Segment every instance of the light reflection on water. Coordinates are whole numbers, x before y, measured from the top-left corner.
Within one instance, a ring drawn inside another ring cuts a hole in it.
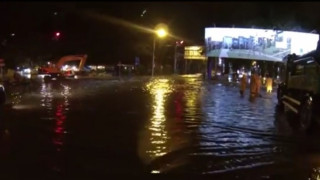
[[[199,157],[206,157],[207,161],[206,165],[201,165],[204,173],[211,173],[226,172],[240,169],[253,168],[259,166],[266,166],[271,165],[275,162],[275,158],[282,150],[281,143],[277,144],[270,137],[276,137],[274,123],[274,112],[276,103],[273,95],[257,99],[255,103],[249,102],[247,98],[240,98],[237,86],[217,86],[209,85],[204,95],[202,107],[202,111],[205,118],[199,129],[200,134],[200,145],[198,151],[192,155]],[[214,163],[218,156],[220,159],[219,163]],[[248,96],[248,92],[245,94]]]
[[[297,150],[298,142],[293,140],[292,134],[284,133],[284,137],[280,136],[287,129],[277,130],[274,117],[276,101],[275,93],[257,99],[255,103],[249,102],[247,97],[240,98],[237,85],[216,84],[204,82],[201,78],[192,76],[177,78],[162,78],[154,79],[145,85],[146,95],[152,99],[145,104],[150,103],[150,117],[144,129],[142,140],[143,148],[139,150],[140,157],[146,161],[159,160],[156,168],[152,169],[151,173],[163,173],[161,166],[168,166],[168,164],[176,164],[176,159],[189,159],[179,164],[184,168],[182,173],[222,173],[244,169],[253,169],[260,166],[270,166],[289,159],[291,165],[296,162],[290,159]],[[54,147],[57,158],[52,161],[57,161],[63,152],[65,144],[66,121],[70,116],[69,112],[71,96],[79,95],[80,90],[59,84],[49,83],[40,85],[40,92],[41,96],[40,103],[43,115],[42,119],[50,123],[51,143]],[[92,87],[95,83],[87,85],[88,91],[83,91],[95,98],[95,91]],[[312,179],[319,179],[319,169],[315,168],[312,175]],[[17,92],[15,102],[19,102],[20,96]],[[182,151],[174,152],[185,148],[188,152]],[[74,102],[72,109],[78,108]],[[56,168],[62,167],[62,163],[56,166]]]
[[[55,143],[56,149],[57,151],[61,151],[62,145],[63,147],[64,138],[64,134],[67,133],[67,132],[64,127],[65,126],[66,114],[69,109],[69,102],[68,98],[70,95],[71,94],[70,91],[71,88],[67,86],[63,85],[61,86],[63,86],[61,94],[63,97],[63,98],[62,102],[57,105],[55,116],[56,118],[55,130],[55,134],[53,140],[54,145]]]
[[[146,126],[144,134],[142,136],[142,142],[140,146],[140,157],[149,163],[157,159],[162,161],[160,157],[164,157],[178,151],[184,151],[186,147],[191,145],[192,138],[190,132],[197,129],[197,125],[201,119],[201,115],[199,113],[200,105],[199,107],[200,102],[199,95],[201,95],[201,90],[202,80],[199,81],[199,77],[192,76],[180,77],[177,81],[173,79],[154,79],[146,84],[146,90],[151,95],[152,99],[151,106],[152,116]],[[186,153],[179,153],[179,164],[183,163],[187,160]],[[151,173],[162,172],[163,168],[159,169],[155,166]]]
[[[59,162],[61,159],[60,154],[64,146],[65,135],[67,132],[65,128],[65,122],[67,118],[67,113],[69,110],[69,98],[71,94],[71,87],[61,84],[43,83],[40,91],[41,97],[42,95],[41,101],[41,105],[46,111],[45,116],[47,117],[42,117],[43,120],[53,120],[53,131],[52,142],[56,151],[56,155],[53,161],[55,163],[51,166],[54,170],[61,171],[61,162]]]
[[[188,78],[185,78],[185,86],[187,87],[184,91],[184,99],[186,102],[185,112],[186,116],[190,118],[190,120],[200,119],[199,118],[200,113],[199,115],[200,108],[198,100],[199,100],[199,97],[201,97],[201,90],[202,82],[200,78],[196,76],[188,76]]]
[[[41,89],[40,93],[42,97],[41,102],[41,106],[45,108],[46,109],[48,113],[50,113],[53,107],[52,103],[53,97],[52,88],[52,84],[47,84],[43,83],[41,87]]]
[[[152,158],[158,157],[163,155],[166,154],[167,150],[166,145],[168,138],[165,122],[166,122],[165,109],[165,103],[167,99],[168,94],[172,92],[172,87],[171,82],[167,79],[154,79],[154,80],[150,82],[146,85],[146,89],[149,91],[152,96],[152,105],[153,103],[152,110],[152,116],[150,120],[150,124],[148,126],[149,131],[151,135],[149,140],[150,144],[150,148],[146,151],[148,155]]]
[[[260,166],[268,166],[274,164],[279,153],[283,153],[285,151],[281,142],[276,142],[271,138],[278,138],[277,132],[274,125],[274,113],[276,101],[274,94],[267,95],[263,98],[257,99],[255,103],[251,103],[247,98],[240,98],[237,85],[215,84],[206,83],[202,81],[201,77],[193,76],[188,76],[177,79],[155,79],[148,83],[146,86],[152,97],[152,115],[150,122],[147,126],[149,134],[144,137],[145,148],[144,149],[149,161],[163,157],[168,157],[163,166],[167,166],[177,160],[177,155],[171,156],[176,150],[186,148],[193,149],[187,152],[192,159],[192,162],[188,162],[185,167],[191,172],[212,173],[226,172],[241,169],[252,168]],[[172,101],[173,107],[173,116],[168,113],[169,110],[168,106]],[[152,170],[163,172],[163,168],[158,165]]]

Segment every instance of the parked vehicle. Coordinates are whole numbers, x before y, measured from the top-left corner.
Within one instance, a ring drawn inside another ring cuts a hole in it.
[[[320,61],[319,51],[316,50],[301,56],[297,56],[294,54],[289,55],[284,59],[285,65],[285,71],[284,78],[283,82],[279,84],[277,92],[278,104],[279,108],[285,110],[289,110],[297,114],[302,129],[305,130],[309,129],[312,125],[314,123],[319,121],[316,116],[320,109],[320,69],[319,65]]]

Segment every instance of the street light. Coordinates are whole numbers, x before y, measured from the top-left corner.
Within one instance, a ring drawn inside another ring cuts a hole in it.
[[[156,30],[156,32],[159,38],[160,37],[161,38],[166,36],[167,35],[167,31],[165,29],[161,28],[161,29]]]
[[[152,64],[152,78],[154,75],[155,59],[155,45],[156,37],[163,38],[166,36],[167,36],[168,32],[167,31],[167,26],[163,24],[160,24],[156,26],[155,31],[154,31],[157,36],[154,36],[153,41],[153,49]]]

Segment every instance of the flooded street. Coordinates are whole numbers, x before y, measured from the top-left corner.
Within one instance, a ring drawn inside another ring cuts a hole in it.
[[[262,179],[274,178],[285,179],[317,179],[320,174],[320,153],[319,128],[307,133],[300,131],[294,115],[276,112],[276,88],[271,95],[262,90],[262,97],[250,103],[248,88],[245,97],[240,97],[238,84],[205,81],[199,76],[192,75],[175,77],[157,77],[151,80],[147,78],[133,78],[129,80],[100,80],[86,79],[45,82],[38,82],[28,86],[8,88],[8,104],[1,109],[1,127],[2,133],[0,153],[1,176],[16,178],[35,176],[50,178],[61,177],[97,177],[106,176],[111,173],[138,174],[161,173],[188,174],[207,174],[219,177]]]

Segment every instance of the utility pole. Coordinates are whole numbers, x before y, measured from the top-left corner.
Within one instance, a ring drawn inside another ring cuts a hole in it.
[[[155,62],[155,38],[154,36],[153,43],[153,50],[152,63],[152,78],[154,76],[154,72]]]
[[[175,44],[174,53],[174,74],[177,74],[177,71],[176,73],[177,69],[177,44]]]

